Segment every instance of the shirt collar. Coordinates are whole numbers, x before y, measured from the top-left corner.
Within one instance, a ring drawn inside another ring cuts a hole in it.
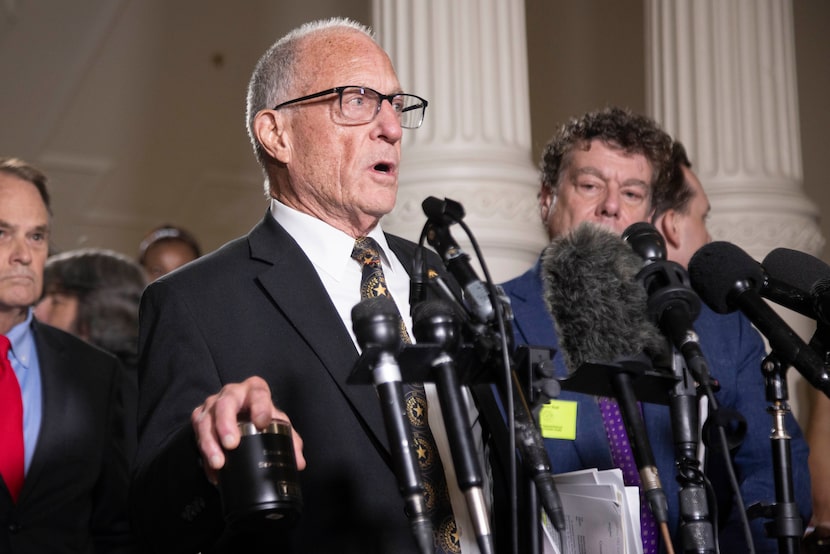
[[[351,256],[355,239],[321,220],[287,206],[275,199],[271,199],[271,214],[297,243],[314,265],[336,280],[340,280],[348,266],[355,263]],[[380,245],[385,272],[389,266],[389,245],[379,223],[368,235]]]
[[[34,353],[35,343],[31,325],[33,320],[33,310],[29,308],[26,319],[22,322],[14,326],[6,335],[11,344],[11,354],[18,363],[27,369],[32,362]]]

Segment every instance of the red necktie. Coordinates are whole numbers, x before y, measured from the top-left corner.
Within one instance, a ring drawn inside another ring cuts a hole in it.
[[[9,360],[10,340],[4,335],[0,335],[0,473],[13,499],[16,503],[25,478],[24,477],[23,409],[21,391],[17,378]]]

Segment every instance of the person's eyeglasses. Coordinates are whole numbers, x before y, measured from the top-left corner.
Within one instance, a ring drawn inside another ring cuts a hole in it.
[[[380,111],[383,100],[388,100],[397,114],[403,128],[412,129],[419,128],[423,121],[428,101],[416,95],[402,93],[387,95],[382,94],[370,88],[355,86],[342,86],[329,89],[287,101],[277,105],[272,109],[277,110],[288,105],[336,93],[339,97],[339,111],[345,123],[351,123],[358,124],[371,122]]]

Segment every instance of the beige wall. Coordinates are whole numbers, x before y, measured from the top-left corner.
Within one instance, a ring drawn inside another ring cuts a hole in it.
[[[579,2],[540,0],[526,0],[527,11],[532,123],[534,158],[538,159],[543,146],[558,125],[572,115],[608,105],[627,106],[636,111],[645,112],[644,31],[644,14],[642,3],[610,0],[588,0]],[[830,5],[827,0],[794,0],[794,13],[801,136],[805,194],[818,205],[821,215],[821,231],[826,240],[830,240],[830,193],[826,168],[830,152],[830,141],[826,137],[830,129]],[[826,244],[823,258],[830,263],[830,248]]]
[[[821,230],[826,242],[830,240],[830,179],[828,175],[828,161],[830,157],[830,65],[830,3],[826,0],[794,0],[794,12],[797,71],[805,193],[819,206]],[[823,260],[830,262],[830,244],[825,242]]]
[[[304,20],[342,14],[371,24],[371,0],[311,0],[301,3],[249,0],[241,4],[217,0],[78,0],[68,3],[45,0],[0,3],[0,121],[0,155],[18,155],[43,166],[52,178],[57,246],[62,250],[82,246],[102,246],[133,254],[144,231],[161,222],[175,222],[193,229],[208,251],[247,231],[264,211],[259,174],[243,129],[244,88],[255,60],[273,39]],[[632,0],[526,0],[533,151],[534,160],[556,127],[569,116],[610,104],[626,105],[637,111],[645,111],[644,20],[642,3]],[[824,137],[830,126],[830,3],[826,0],[794,0],[805,191],[825,213],[830,207],[824,168],[830,149]],[[823,235],[830,238],[830,221],[822,219]],[[402,83],[417,93],[418,83]]]
[[[526,0],[527,33],[531,104],[532,143],[534,150],[534,160],[539,160],[542,148],[558,127],[570,117],[601,107],[615,105],[628,107],[637,112],[645,112],[645,34],[643,5],[639,2],[621,2],[617,0],[594,0],[573,2],[565,0]]]

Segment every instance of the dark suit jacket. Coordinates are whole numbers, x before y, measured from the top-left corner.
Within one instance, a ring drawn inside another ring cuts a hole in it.
[[[310,262],[296,243],[269,214],[249,234],[150,285],[142,298],[139,373],[139,448],[133,486],[134,525],[147,542],[160,552],[254,552],[260,547],[270,552],[407,553],[416,551],[389,458],[384,425],[376,393],[371,385],[351,385],[346,382],[359,354]],[[269,382],[275,404],[287,413],[303,439],[307,469],[300,473],[304,510],[297,526],[237,534],[224,527],[218,490],[205,479],[189,420],[192,410],[227,383],[239,382],[255,374]],[[415,245],[397,237],[387,236],[392,252],[409,267]],[[433,253],[432,267],[446,275]]]
[[[704,306],[695,324],[712,376],[720,382],[721,389],[716,395],[721,407],[739,411],[748,421],[748,433],[733,458],[743,498],[747,507],[756,502],[775,502],[774,478],[769,436],[772,422],[766,408],[764,381],[760,367],[764,352],[760,336],[740,313],[719,316]],[[576,440],[545,439],[555,473],[595,467],[601,469],[613,467],[608,441],[598,406],[593,396],[563,391],[560,399],[578,401]],[[553,318],[544,306],[540,263],[503,286],[510,298],[515,318],[513,326],[516,344],[559,348]],[[670,532],[676,533],[679,515],[673,439],[667,406],[643,403],[642,408],[649,440],[669,507]],[[707,472],[717,492],[722,518],[729,522],[720,529],[721,552],[742,552],[746,549],[723,470],[709,468]],[[810,514],[810,481],[807,463],[808,447],[793,417],[788,417],[786,423],[791,436],[794,493],[801,515],[807,520]],[[757,552],[778,552],[777,541],[764,538],[761,519],[751,520]],[[568,375],[560,352],[553,358],[558,376]]]
[[[17,504],[13,503],[4,483],[0,487],[0,552],[18,554],[132,552],[126,514],[128,482],[127,462],[123,447],[124,435],[121,399],[122,371],[114,357],[64,332],[34,321],[33,326],[42,378],[43,416],[37,446]]]

